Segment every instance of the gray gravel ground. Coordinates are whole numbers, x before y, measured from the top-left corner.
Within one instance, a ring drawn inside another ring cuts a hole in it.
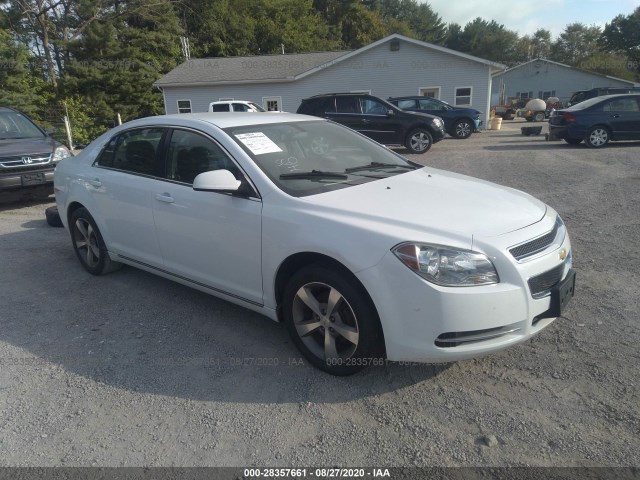
[[[84,272],[73,253],[67,231],[46,226],[43,209],[53,202],[23,202],[0,206],[0,465],[19,466],[355,466],[510,466],[640,466],[639,308],[640,262],[640,143],[622,143],[599,151],[520,135],[518,121],[504,123],[503,131],[479,133],[464,141],[447,139],[422,156],[412,158],[425,164],[478,177],[527,191],[556,208],[567,222],[574,247],[574,262],[578,275],[577,293],[565,315],[530,342],[485,358],[443,366],[390,364],[347,378],[333,378],[304,364],[282,327],[239,307],[130,267],[99,279]]]

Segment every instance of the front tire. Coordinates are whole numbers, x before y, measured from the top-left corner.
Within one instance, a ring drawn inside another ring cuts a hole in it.
[[[589,130],[585,139],[585,142],[588,147],[595,148],[601,148],[605,146],[609,143],[610,139],[610,134],[607,128],[600,126],[596,126]]]
[[[74,211],[70,218],[69,227],[71,234],[72,244],[75,252],[83,267],[90,273],[94,275],[102,275],[118,269],[123,265],[121,263],[112,261],[109,256],[105,243],[93,218],[83,206]]]
[[[470,137],[475,127],[473,123],[466,119],[463,119],[458,121],[454,124],[452,132],[454,137],[458,139],[465,139]]]
[[[433,138],[431,134],[428,130],[421,128],[417,128],[412,130],[407,137],[405,144],[406,148],[412,152],[410,153],[419,154],[426,153],[431,147],[433,143]]]
[[[379,365],[384,363],[380,322],[376,311],[363,288],[346,274],[317,264],[303,268],[293,275],[285,289],[283,299],[283,310],[284,322],[295,345],[312,365],[332,375],[344,376],[353,374],[370,365]]]

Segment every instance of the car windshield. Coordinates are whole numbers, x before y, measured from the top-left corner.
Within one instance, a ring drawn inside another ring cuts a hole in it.
[[[327,121],[309,121],[233,127],[224,129],[248,154],[262,170],[280,189],[293,196],[301,197],[349,187],[408,172],[418,167],[409,162],[399,155],[369,139],[354,132],[346,127]]]
[[[12,111],[7,111],[3,112],[0,112],[0,140],[12,139],[35,138],[41,138],[45,136],[43,132],[21,113]]]

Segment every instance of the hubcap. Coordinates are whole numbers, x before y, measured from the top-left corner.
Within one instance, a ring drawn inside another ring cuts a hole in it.
[[[413,135],[410,140],[410,144],[412,148],[412,150],[417,151],[422,151],[428,148],[430,142],[428,136],[424,132],[420,132]]]
[[[470,125],[467,122],[463,122],[458,124],[456,128],[456,132],[457,136],[461,137],[465,137],[469,135],[470,135],[471,129]]]
[[[76,248],[85,262],[89,267],[93,267],[97,266],[100,260],[100,251],[96,234],[90,223],[85,218],[80,218],[76,220],[74,230],[74,239]]]
[[[589,138],[592,145],[597,146],[602,146],[607,142],[608,138],[608,132],[603,129],[596,129],[591,133]]]
[[[339,358],[346,359],[351,357],[357,348],[359,339],[359,330],[356,317],[350,305],[338,290],[324,283],[314,282],[302,286],[296,294],[293,304],[293,321],[298,335],[307,348],[317,357],[324,360]]]

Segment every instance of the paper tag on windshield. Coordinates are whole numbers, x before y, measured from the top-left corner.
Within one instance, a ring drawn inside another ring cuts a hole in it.
[[[241,141],[254,155],[258,155],[279,152],[283,152],[276,143],[275,143],[262,132],[254,132],[250,133],[244,133],[235,135],[237,139]]]

